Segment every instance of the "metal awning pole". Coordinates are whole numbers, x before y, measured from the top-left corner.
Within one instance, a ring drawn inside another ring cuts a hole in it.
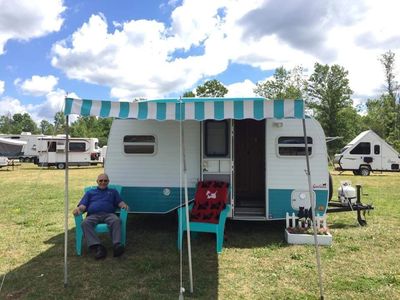
[[[191,248],[190,229],[189,210],[188,197],[187,176],[187,169],[185,152],[184,139],[184,134],[183,123],[181,122],[180,134],[181,136],[181,144],[182,154],[183,166],[184,178],[183,176],[184,184],[184,191],[185,203],[186,225],[187,238],[188,260],[189,268],[190,286],[190,292],[193,293],[193,284],[192,265]]]
[[[67,287],[68,281],[67,257],[68,251],[68,221],[69,199],[68,191],[69,173],[68,174],[69,167],[69,117],[70,116],[66,115],[66,124],[65,131],[66,135],[65,154],[65,188],[64,211],[65,216],[64,225],[64,287]]]
[[[314,243],[315,247],[317,264],[319,283],[320,299],[324,299],[323,291],[322,272],[320,260],[319,245],[318,246],[317,232],[315,212],[316,210],[316,202],[314,196],[311,179],[311,175],[309,158],[308,145],[307,133],[306,129],[305,116],[303,116],[302,122],[303,128],[305,148],[306,164],[306,171],[308,182],[309,191],[312,213],[312,218],[314,238]]]

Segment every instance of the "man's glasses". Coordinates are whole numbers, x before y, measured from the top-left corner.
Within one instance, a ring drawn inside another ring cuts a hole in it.
[[[98,182],[103,182],[106,183],[110,181],[106,179],[105,179],[99,179]]]

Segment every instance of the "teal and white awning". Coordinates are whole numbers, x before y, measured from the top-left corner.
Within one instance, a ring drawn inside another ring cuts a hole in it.
[[[157,120],[161,121],[168,120],[194,120],[201,121],[209,119],[217,120],[230,119],[253,119],[260,120],[270,118],[303,118],[304,112],[304,100],[270,100],[254,97],[256,98],[203,98],[159,99],[129,102],[119,102],[66,98],[64,114],[68,115],[73,114],[84,116],[113,117],[122,119],[129,118],[143,120]]]

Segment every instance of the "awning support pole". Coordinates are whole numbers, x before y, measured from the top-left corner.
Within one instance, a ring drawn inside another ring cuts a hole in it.
[[[66,115],[66,124],[65,131],[66,135],[65,154],[65,188],[64,211],[65,216],[64,225],[64,287],[67,287],[68,281],[67,257],[68,251],[68,220],[69,200],[69,196],[68,192],[69,188],[68,184],[69,182],[69,172],[68,174],[69,166],[69,130],[69,117],[70,116]]]
[[[313,187],[312,189],[311,175],[309,159],[308,144],[307,133],[306,128],[305,117],[303,116],[302,122],[303,128],[305,148],[306,164],[306,171],[308,182],[309,192],[312,211],[313,235],[314,233],[314,242],[316,254],[317,266],[319,282],[320,298],[321,300],[324,299],[323,291],[322,272],[320,260],[319,246],[318,243],[317,234],[316,219],[315,215],[316,211],[316,201],[314,198]]]

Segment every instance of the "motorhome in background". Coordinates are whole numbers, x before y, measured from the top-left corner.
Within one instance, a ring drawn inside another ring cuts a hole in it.
[[[20,134],[0,134],[0,137],[14,140],[19,141],[23,141],[27,143],[23,146],[21,153],[14,157],[12,158],[17,158],[22,162],[32,162],[38,157],[37,146],[39,137],[40,138],[45,137],[45,135],[34,135],[29,132],[23,132]]]
[[[372,172],[376,171],[383,172],[396,172],[400,171],[400,154],[391,146],[374,132],[372,130],[368,130],[361,133],[344,147],[339,154],[335,154],[334,161],[335,169],[339,171],[353,171],[354,175],[368,176]]]
[[[100,163],[102,163],[104,165],[106,159],[107,151],[107,145],[106,145],[100,148],[100,154],[99,159]]]
[[[63,136],[43,137],[38,139],[38,148],[37,146],[38,156],[34,163],[42,167],[49,167],[54,166],[60,169],[64,169],[66,165],[66,157],[65,153],[66,147],[66,138],[64,134]],[[99,161],[100,152],[97,138],[69,138],[69,166],[82,166],[97,165]]]

